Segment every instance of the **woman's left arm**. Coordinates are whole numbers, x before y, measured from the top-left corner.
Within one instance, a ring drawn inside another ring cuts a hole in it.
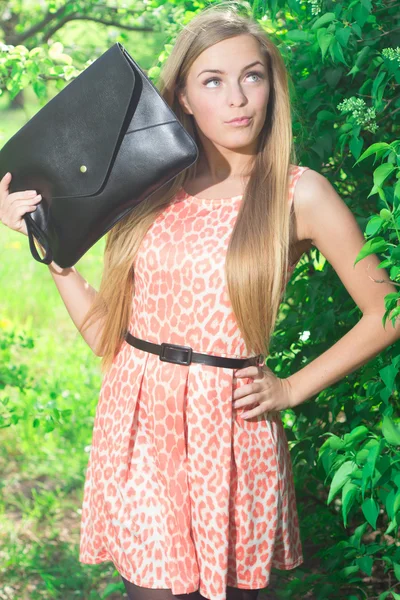
[[[357,324],[330,348],[299,371],[286,378],[293,408],[330,386],[369,361],[381,351],[400,339],[400,318],[395,323],[395,328],[389,318],[383,328],[382,318],[385,311],[384,298],[387,294],[397,292],[395,286],[390,282],[388,274],[384,269],[377,269],[380,261],[376,254],[369,255],[353,266],[357,255],[366,241],[353,214],[326,178],[312,169],[305,171],[295,187],[294,206],[298,230],[302,239],[310,239],[336,271],[347,290],[362,312],[362,316]],[[380,283],[373,280],[386,280]]]

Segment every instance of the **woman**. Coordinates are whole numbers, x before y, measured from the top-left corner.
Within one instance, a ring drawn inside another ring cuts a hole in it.
[[[280,53],[257,22],[219,4],[200,12],[180,33],[160,76],[160,92],[199,145],[199,161],[137,207],[108,233],[101,286],[97,293],[74,268],[62,269],[54,263],[48,266],[74,323],[95,353],[103,358],[104,375],[96,414],[82,510],[80,562],[93,564],[112,560],[124,581],[128,597],[135,600],[177,598],[221,600],[256,598],[259,590],[268,586],[271,568],[292,569],[303,562],[291,461],[279,411],[297,406],[350,373],[399,338],[399,328],[386,331],[381,326],[384,296],[395,289],[389,284],[376,285],[371,277],[383,278],[375,255],[352,266],[365,240],[352,214],[327,180],[317,172],[294,164],[287,74]],[[286,282],[297,260],[313,245],[321,249],[364,314],[361,320],[345,337],[307,366],[285,379],[276,377],[258,355],[266,355]],[[20,192],[8,194],[10,175],[1,180],[0,216],[3,223],[26,234],[23,213],[34,210],[38,200]]]

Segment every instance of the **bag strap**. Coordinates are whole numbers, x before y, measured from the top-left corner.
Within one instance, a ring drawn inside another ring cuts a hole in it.
[[[29,240],[29,243],[32,256],[40,263],[49,264],[53,261],[53,256],[50,247],[48,239],[44,232],[40,229],[34,220],[29,215],[25,214],[24,219],[26,223]],[[43,248],[45,252],[45,256],[41,258],[38,252],[34,242],[34,236],[36,238]]]

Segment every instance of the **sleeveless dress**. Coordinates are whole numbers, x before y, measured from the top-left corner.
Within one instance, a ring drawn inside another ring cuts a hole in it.
[[[279,410],[248,419],[240,417],[247,407],[232,408],[232,391],[253,381],[245,376],[234,381],[234,369],[194,363],[183,365],[160,361],[159,356],[143,351],[124,342],[110,369],[104,376],[96,412],[82,505],[79,562],[90,564],[112,561],[120,574],[141,587],[170,589],[174,595],[198,591],[209,600],[226,600],[226,585],[249,590],[268,587],[271,568],[292,569],[303,562],[291,461],[288,445]],[[231,309],[224,281],[224,263],[226,250],[242,196],[215,200],[191,196],[181,189],[172,202],[152,224],[142,242],[135,260],[135,291],[129,330],[134,336],[156,343],[166,342],[190,346],[197,352],[237,358],[247,358],[245,346]],[[291,166],[289,202],[293,200],[294,186],[306,167]]]

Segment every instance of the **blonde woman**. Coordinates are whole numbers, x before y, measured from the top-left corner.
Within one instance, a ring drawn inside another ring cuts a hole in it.
[[[377,286],[372,279],[385,276],[374,255],[352,267],[364,238],[351,212],[326,179],[316,171],[294,164],[287,71],[276,47],[257,22],[222,4],[201,11],[180,33],[160,75],[160,92],[199,145],[199,161],[137,207],[108,233],[102,279],[98,293],[72,268],[62,269],[52,262],[49,268],[70,315],[82,336],[102,361],[103,376],[84,491],[81,529],[80,562],[93,564],[111,560],[124,581],[128,597],[133,600],[181,598],[219,600],[250,600],[269,584],[271,568],[292,569],[303,562],[291,461],[280,411],[298,405],[344,377],[399,338],[399,328],[382,329],[383,296],[395,289],[388,282]],[[321,249],[364,314],[359,323],[323,355],[286,379],[275,376],[264,362],[285,286],[295,264],[312,245]],[[34,210],[39,199],[22,192],[8,194],[9,174],[1,182],[0,218],[7,225],[26,234],[23,213]]]

